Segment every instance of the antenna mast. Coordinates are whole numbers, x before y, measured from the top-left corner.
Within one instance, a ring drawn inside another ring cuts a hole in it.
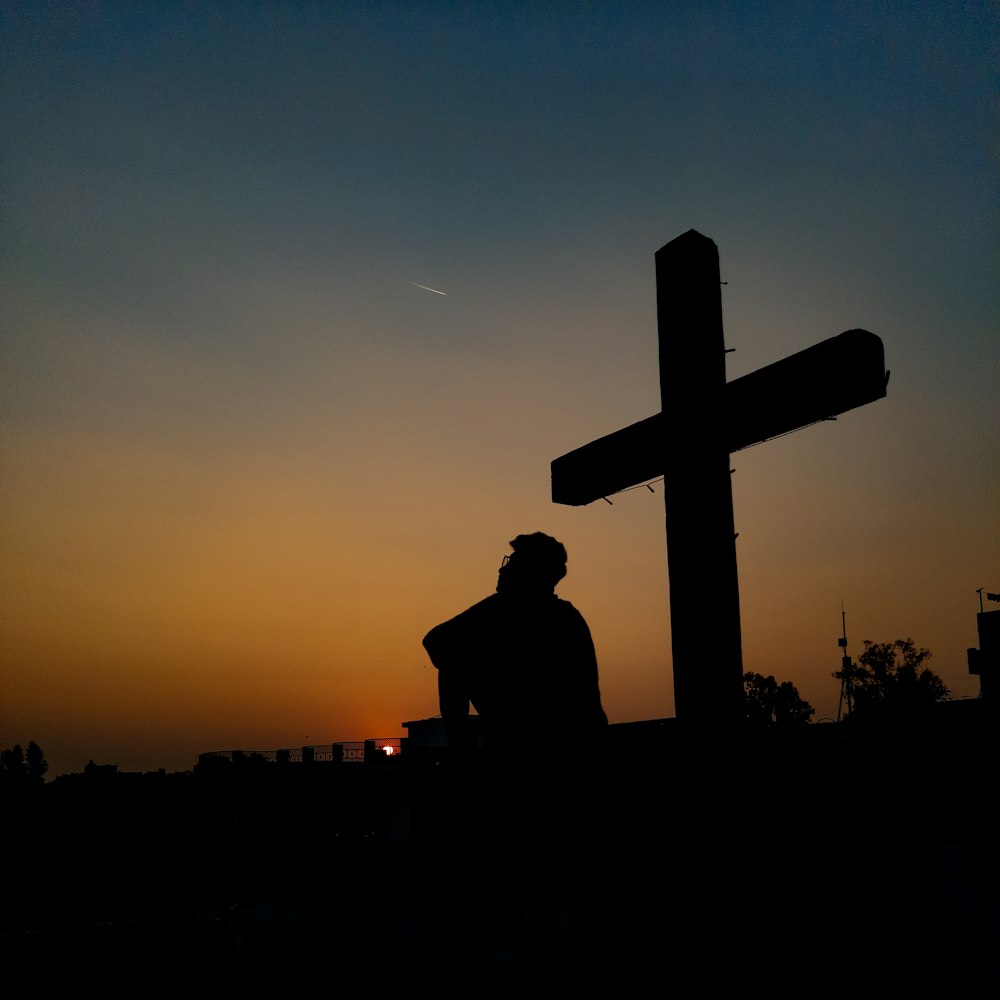
[[[842,668],[840,673],[842,682],[838,709],[837,722],[841,721],[842,710],[846,701],[847,715],[851,713],[853,706],[852,678],[853,666],[851,658],[847,653],[846,618],[846,613],[842,599],[842,637],[838,639],[838,645],[842,651]]]

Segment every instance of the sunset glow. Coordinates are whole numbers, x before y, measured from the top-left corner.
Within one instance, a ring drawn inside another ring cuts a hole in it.
[[[188,769],[206,749],[287,747],[404,735],[401,722],[437,714],[436,675],[420,644],[427,629],[492,592],[509,538],[544,530],[567,545],[570,571],[558,590],[586,616],[597,647],[604,704],[612,723],[673,715],[662,493],[653,485],[574,509],[550,502],[551,459],[659,410],[653,253],[691,227],[719,245],[730,380],[855,326],[881,336],[892,375],[887,399],[732,456],[745,668],[793,681],[821,719],[836,716],[842,601],[850,647],[911,636],[955,695],[977,695],[964,652],[976,642],[977,587],[1000,591],[995,232],[994,10],[930,5],[917,17],[896,9],[740,5],[525,7],[507,23],[452,7],[252,6],[233,19],[198,6],[8,5],[3,12],[2,437],[3,746],[37,740],[57,775],[96,760],[131,769]]]

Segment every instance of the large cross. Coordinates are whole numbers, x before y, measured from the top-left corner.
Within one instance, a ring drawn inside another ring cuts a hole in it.
[[[851,330],[731,382],[726,382],[718,248],[712,240],[691,229],[662,247],[655,255],[656,266],[661,412],[559,457],[551,463],[552,497],[556,503],[582,505],[663,475],[666,522],[671,628],[676,717],[683,723],[737,725],[743,716],[743,675],[738,580],[731,482],[730,453],[884,397],[888,378],[881,339],[865,330]]]

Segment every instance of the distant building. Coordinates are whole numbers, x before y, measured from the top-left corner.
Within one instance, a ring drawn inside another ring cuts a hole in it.
[[[977,614],[977,626],[980,647],[967,649],[969,673],[980,677],[980,696],[991,705],[991,709],[996,709],[996,702],[1000,694],[997,689],[1000,682],[1000,610],[995,611],[982,611]]]

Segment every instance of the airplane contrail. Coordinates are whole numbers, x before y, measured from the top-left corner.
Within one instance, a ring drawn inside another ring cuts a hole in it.
[[[447,293],[434,288],[411,281],[407,281],[407,283],[414,287],[443,296],[447,296]]]

